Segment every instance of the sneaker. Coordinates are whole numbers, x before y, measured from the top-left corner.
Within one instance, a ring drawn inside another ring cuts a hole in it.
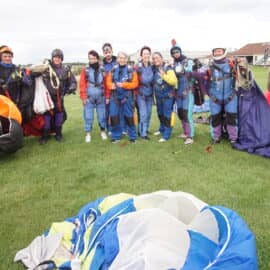
[[[124,131],[123,133],[122,131],[122,135],[126,136],[128,133]]]
[[[232,147],[233,147],[236,142],[236,140],[230,140],[230,143]]]
[[[130,139],[129,142],[133,144],[137,142],[136,141],[135,139]]]
[[[192,144],[193,144],[194,140],[191,138],[186,138],[184,142],[185,145]]]
[[[162,133],[159,131],[158,131],[154,132],[155,137],[156,136],[158,136]]]
[[[183,133],[179,135],[178,138],[187,139],[187,135]]]
[[[211,144],[218,144],[222,141],[219,139],[212,139],[211,142]]]
[[[90,143],[91,141],[91,135],[89,134],[88,133],[85,137],[85,141],[86,143]]]
[[[160,143],[166,142],[167,140],[163,138],[161,138],[157,141]]]
[[[108,139],[107,135],[105,131],[101,131],[101,135],[100,133],[102,140],[107,140]]]
[[[39,140],[39,144],[42,145],[43,145],[47,144],[48,140],[48,138],[46,137],[41,137]]]
[[[108,134],[110,137],[112,135],[111,131],[109,131]]]
[[[147,136],[142,136],[141,139],[145,140],[149,140],[151,139]]]
[[[120,142],[121,141],[117,139],[113,139],[112,138],[111,143],[116,144]]]
[[[62,142],[63,140],[63,136],[61,135],[55,135],[55,140],[59,142]]]

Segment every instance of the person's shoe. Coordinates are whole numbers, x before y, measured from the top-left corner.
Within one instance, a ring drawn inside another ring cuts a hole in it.
[[[233,148],[234,144],[238,141],[234,140],[230,140],[230,143]]]
[[[191,138],[186,138],[184,142],[185,145],[192,144],[194,143],[194,140]]]
[[[187,135],[183,133],[179,135],[178,138],[187,139]]]
[[[120,142],[121,141],[117,139],[113,139],[112,138],[111,143],[116,144]]]
[[[219,139],[212,139],[211,142],[211,144],[218,144],[222,141]]]
[[[163,138],[161,138],[157,141],[160,143],[166,142],[167,140]]]
[[[129,142],[133,144],[137,142],[135,139],[130,139]]]
[[[59,135],[55,135],[55,140],[58,142],[62,142],[63,140],[63,136],[58,134]]]
[[[55,140],[59,142],[62,142],[63,140],[62,130],[62,126],[57,127],[59,126],[55,127],[55,132],[56,132],[55,136]]]
[[[154,132],[155,137],[156,136],[158,136],[162,133],[159,131],[158,131]]]
[[[92,142],[91,141],[91,135],[90,134],[86,134],[85,138],[85,142],[88,143]]]
[[[107,140],[108,139],[107,135],[105,131],[101,131],[101,135],[100,133],[102,140]]]
[[[112,134],[110,130],[108,133],[108,136],[111,136]]]
[[[147,136],[142,136],[141,139],[145,140],[149,140],[151,139]]]
[[[128,134],[125,130],[124,132],[123,130],[122,135],[126,136]]]
[[[47,144],[48,140],[48,137],[44,137],[42,136],[39,140],[39,144],[42,145],[43,145]]]

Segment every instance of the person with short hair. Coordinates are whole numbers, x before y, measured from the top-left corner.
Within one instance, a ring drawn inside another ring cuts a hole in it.
[[[100,130],[100,135],[103,141],[107,139],[107,135],[105,131],[106,125],[106,114],[105,103],[104,86],[105,74],[103,66],[99,64],[100,59],[99,55],[96,51],[92,50],[88,52],[88,57],[89,63],[86,67],[82,69],[80,76],[80,95],[83,105],[84,126],[86,134],[85,138],[85,142],[87,143],[91,142],[91,134],[93,126],[94,118],[94,109],[96,109]]]
[[[154,69],[153,89],[156,97],[157,112],[160,123],[159,131],[155,132],[154,135],[163,135],[159,140],[160,143],[166,142],[170,138],[172,131],[171,121],[171,117],[173,112],[174,99],[175,95],[175,90],[177,87],[177,78],[171,66],[165,64],[162,56],[160,52],[156,52],[152,54],[152,58]]]
[[[137,137],[133,115],[134,113],[134,91],[138,85],[138,76],[136,71],[132,67],[128,65],[128,55],[124,52],[119,52],[117,58],[118,63],[108,74],[106,80],[106,84],[109,90],[110,104],[110,119],[112,136],[112,143],[116,143],[119,142],[122,136],[121,115],[123,115],[124,121],[127,127],[128,134],[131,143],[135,143]]]
[[[142,139],[146,140],[150,140],[147,133],[149,129],[150,122],[152,110],[153,98],[153,81],[154,75],[152,66],[150,61],[151,53],[151,49],[147,46],[143,46],[140,51],[140,55],[141,59],[135,68],[138,74],[139,80],[139,85],[137,91],[136,99],[139,111],[139,128],[138,126],[139,133]]]

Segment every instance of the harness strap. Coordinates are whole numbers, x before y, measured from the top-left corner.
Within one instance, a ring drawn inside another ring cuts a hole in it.
[[[211,81],[215,81],[216,82],[221,81],[232,78],[232,77],[231,73],[230,75],[227,75],[219,78],[215,78],[211,77]]]
[[[223,101],[218,99],[214,95],[210,95],[210,99],[213,100],[211,101],[219,105],[227,105],[231,100],[232,102],[232,100],[236,94],[236,93],[237,92],[233,91],[228,98]]]

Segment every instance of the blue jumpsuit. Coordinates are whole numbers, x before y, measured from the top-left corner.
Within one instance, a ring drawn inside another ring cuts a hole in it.
[[[227,130],[229,137],[230,141],[236,141],[238,136],[237,117],[237,109],[238,99],[235,90],[233,86],[233,76],[232,78],[231,68],[227,59],[221,61],[215,61],[210,67],[210,75],[211,73],[209,94],[210,98],[211,127],[211,135],[214,140],[218,140],[221,138],[222,130],[222,115],[224,111],[226,114],[226,122]]]
[[[110,114],[112,138],[114,140],[119,140],[122,135],[121,117],[122,115],[124,120],[127,130],[130,140],[136,140],[137,136],[133,117],[134,107],[134,95],[133,90],[128,90],[118,87],[111,92],[110,103]],[[133,73],[133,69],[127,66],[128,65],[122,66],[116,65],[111,72],[112,74],[112,81],[115,83],[120,82],[118,83],[129,82],[132,80]]]
[[[140,120],[139,123],[139,133],[141,137],[145,137],[147,136],[147,132],[149,128],[152,110],[153,98],[153,80],[154,76],[153,69],[151,65],[145,66],[140,62],[136,68],[136,70],[139,76],[139,81],[140,83],[138,89],[137,98],[137,102],[139,109]]]
[[[171,123],[171,115],[173,111],[174,97],[175,93],[174,86],[170,85],[164,80],[162,78],[157,68],[154,68],[154,78],[153,87],[156,99],[157,111],[158,117],[160,122],[160,126],[159,131],[161,132],[162,136],[166,141],[170,138],[172,130]],[[169,67],[163,67],[165,71],[166,71],[172,68]]]
[[[178,81],[178,85],[176,97],[177,110],[178,116],[181,121],[184,134],[189,138],[194,138],[194,131],[193,112],[194,100],[194,96],[192,92],[191,81],[187,77],[185,71],[192,71],[191,66],[192,68],[192,60],[187,60],[186,58],[181,61],[173,63],[174,68]]]
[[[92,67],[88,67],[85,71],[86,73],[86,77],[88,82],[87,93],[87,102],[84,107],[84,113],[85,131],[87,132],[91,132],[92,130],[94,119],[94,109],[96,108],[97,115],[99,124],[101,130],[105,130],[106,126],[106,111],[105,107],[104,86],[104,76],[103,71],[100,67],[96,72]]]

